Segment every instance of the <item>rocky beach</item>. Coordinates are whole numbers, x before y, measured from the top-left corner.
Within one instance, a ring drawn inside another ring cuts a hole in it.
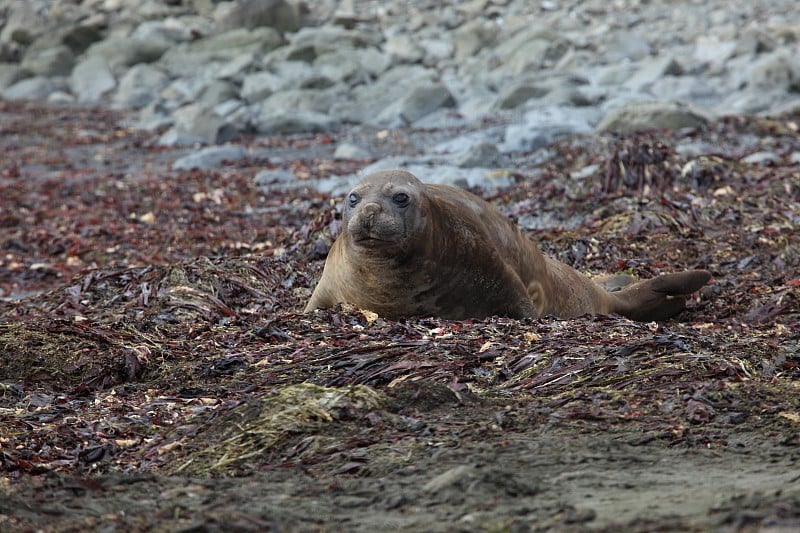
[[[800,235],[800,13],[796,1],[515,0],[427,1],[1,0],[0,10],[0,392],[0,531],[152,530],[408,531],[790,531],[800,526]],[[341,221],[339,202],[360,176],[386,168],[406,168],[424,181],[465,187],[498,206],[556,258],[591,274],[620,271],[644,277],[690,268],[706,268],[715,276],[676,320],[641,325],[617,316],[572,319],[442,321],[435,317],[389,321],[347,306],[301,315]]]

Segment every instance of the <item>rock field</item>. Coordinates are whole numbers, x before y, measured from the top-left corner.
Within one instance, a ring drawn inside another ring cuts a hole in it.
[[[0,4],[0,93],[5,100],[40,99],[56,104],[96,105],[135,110],[135,127],[158,132],[160,144],[178,147],[224,144],[242,133],[271,135],[337,131],[346,126],[378,130],[402,126],[427,129],[459,127],[472,132],[426,148],[416,165],[389,157],[364,170],[404,164],[428,181],[465,181],[470,185],[489,186],[506,184],[497,174],[510,153],[540,149],[560,136],[601,131],[693,127],[720,116],[735,114],[780,114],[800,107],[800,13],[794,0],[712,1],[574,1],[474,0],[467,2],[413,0],[373,1],[319,1],[296,4],[279,0],[222,2],[211,0],[3,0]],[[176,166],[209,168],[240,156],[241,147],[196,153]],[[368,147],[342,141],[333,155],[340,158],[377,159]],[[354,177],[319,182],[322,191],[342,193]]]

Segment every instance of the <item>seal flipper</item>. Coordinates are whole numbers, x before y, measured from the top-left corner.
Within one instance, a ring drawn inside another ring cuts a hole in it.
[[[650,279],[634,283],[617,292],[609,293],[612,299],[612,311],[637,321],[656,321],[668,319],[682,311],[685,307],[685,301],[687,296],[704,286],[711,279],[711,274],[703,269],[676,273],[666,274]]]

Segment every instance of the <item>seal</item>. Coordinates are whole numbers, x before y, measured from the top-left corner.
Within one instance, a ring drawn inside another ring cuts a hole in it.
[[[516,318],[552,316],[568,318],[589,314],[616,313],[638,321],[665,320],[684,310],[686,297],[707,283],[712,275],[705,270],[696,270],[667,274],[641,281],[625,275],[611,275],[596,281],[565,264],[543,254],[534,241],[522,234],[519,228],[492,205],[467,191],[447,185],[424,184],[408,171],[394,170],[371,173],[354,187],[345,200],[342,232],[331,248],[320,279],[306,307],[305,312],[346,302],[389,319],[417,316],[436,316],[447,319],[483,318],[498,315]]]

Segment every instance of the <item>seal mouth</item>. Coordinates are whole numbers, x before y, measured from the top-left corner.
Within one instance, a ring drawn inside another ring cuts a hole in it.
[[[396,243],[392,240],[388,240],[373,236],[367,235],[363,235],[365,236],[360,236],[354,239],[356,243],[363,246],[370,247],[379,247],[390,246]]]

